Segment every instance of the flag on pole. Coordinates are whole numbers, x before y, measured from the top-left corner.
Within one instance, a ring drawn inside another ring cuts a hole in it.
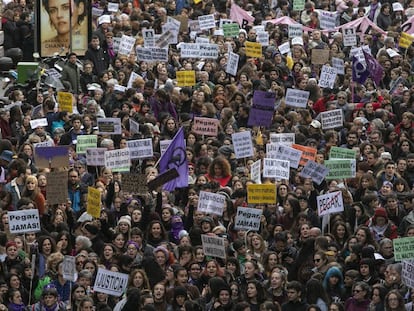
[[[178,173],[178,177],[164,184],[163,189],[169,191],[173,191],[178,188],[188,187],[188,175],[189,177],[188,165],[186,155],[186,147],[183,128],[181,127],[176,134],[168,147],[161,157],[159,161],[159,169],[161,174],[171,169],[176,169]]]
[[[230,15],[230,19],[238,23],[242,28],[243,24],[243,20],[245,20],[249,23],[253,23],[255,19],[253,16],[251,16],[248,12],[244,10],[233,2],[231,4]]]
[[[379,84],[382,79],[383,75],[383,68],[375,58],[370,54],[364,51],[363,51],[365,58],[367,66],[367,69],[370,74],[370,76],[376,84],[376,85],[380,85]]]
[[[367,66],[354,56],[352,58],[352,77],[353,81],[357,82],[361,84],[364,84],[369,75],[369,70],[368,72]]]

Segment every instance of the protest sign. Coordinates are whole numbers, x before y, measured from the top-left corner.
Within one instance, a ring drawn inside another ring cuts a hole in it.
[[[304,166],[308,160],[310,160],[314,161],[316,157],[317,149],[311,147],[299,145],[297,144],[293,144],[292,146],[294,149],[302,151],[302,153],[299,165],[300,165]]]
[[[216,257],[225,259],[226,257],[226,253],[225,249],[224,238],[202,234],[201,237],[202,241],[202,245],[204,253],[207,256]]]
[[[104,155],[105,155],[106,148],[89,148],[87,149],[86,150],[86,157],[87,165],[90,166],[103,166],[104,164],[105,159]]]
[[[323,29],[334,29],[336,26],[337,13],[323,10],[319,10],[319,14],[320,28]]]
[[[311,178],[313,182],[317,183],[316,184],[320,185],[325,178],[328,173],[329,173],[329,169],[327,168],[323,165],[317,163],[311,160],[308,160],[305,165],[302,169],[300,173],[300,176],[306,178]]]
[[[334,56],[331,60],[332,64],[332,67],[335,68],[338,75],[344,75],[344,70],[345,66],[344,65],[344,60],[339,58],[334,58]]]
[[[168,59],[168,48],[150,47],[137,47],[136,50],[137,57],[138,61],[154,62],[159,61],[167,61]]]
[[[342,28],[344,46],[348,47],[349,46],[354,47],[352,46],[357,46],[356,28]]]
[[[39,119],[31,120],[30,123],[31,129],[33,129],[33,130],[39,127],[46,127],[48,124],[48,122],[46,118],[41,118]]]
[[[253,42],[245,41],[245,53],[247,57],[262,57],[262,46],[261,44],[257,42]]]
[[[241,207],[239,207],[241,206],[237,207],[237,211],[235,219],[235,224],[234,229],[237,230],[249,230],[258,231],[260,228],[260,221],[262,213],[262,210],[253,208]]]
[[[250,157],[254,155],[253,145],[250,131],[246,131],[242,132],[234,133],[232,135],[232,140],[234,148],[236,158],[238,159],[243,158]]]
[[[226,73],[228,73],[234,76],[236,76],[237,75],[239,59],[239,55],[235,53],[231,52],[229,52],[229,55],[226,67]]]
[[[128,148],[126,149],[109,150],[105,151],[104,159],[105,157],[105,167],[113,169],[122,168],[129,166],[130,166],[130,152]]]
[[[74,256],[70,256],[66,255],[64,257],[62,269],[63,275],[63,279],[69,281],[75,282],[77,277],[76,262],[76,260]]]
[[[293,10],[296,11],[302,11],[304,8],[306,0],[293,0]]]
[[[144,47],[148,48],[150,47],[154,47],[155,45],[155,34],[154,29],[144,29],[142,30],[142,34],[144,41]]]
[[[216,27],[216,23],[215,19],[214,14],[211,14],[207,15],[203,15],[198,17],[199,26],[201,30],[208,30]]]
[[[72,104],[73,96],[70,92],[66,92],[58,91],[57,94],[58,98],[57,98],[60,110],[61,111],[66,111],[70,113],[73,113],[73,108]]]
[[[34,149],[42,147],[54,147],[54,141],[52,140],[47,140],[47,141],[36,143],[33,144]]]
[[[190,86],[194,86],[196,82],[195,73],[194,69],[189,71],[177,71],[176,74],[177,82],[177,86],[181,87]]]
[[[66,203],[69,197],[68,194],[68,171],[52,171],[47,174],[47,183],[46,187],[47,203],[51,206],[55,204],[59,204]]]
[[[220,216],[222,216],[224,208],[225,202],[225,196],[223,195],[210,192],[200,191],[199,196],[198,202],[197,211],[203,212],[208,214],[212,214]]]
[[[122,176],[122,190],[124,193],[143,194],[147,194],[148,192],[147,179],[145,174],[135,174],[123,173]]]
[[[113,48],[115,53],[118,53],[119,49],[120,41],[121,43],[121,38],[119,37],[113,37]]]
[[[217,44],[195,43],[181,43],[180,46],[181,54],[181,58],[195,58],[216,59],[218,56],[218,46]]]
[[[313,48],[311,54],[311,60],[312,64],[318,64],[323,65],[329,62],[330,52],[330,50],[328,49],[317,49]]]
[[[12,211],[7,211],[9,225],[9,229],[11,234],[19,234],[29,232],[37,232],[41,231],[39,213],[38,209],[26,209],[28,210]]]
[[[133,86],[134,81],[138,78],[140,77],[137,73],[133,72],[132,71],[129,77],[127,85],[127,89],[132,88]]]
[[[329,129],[339,128],[343,126],[343,114],[342,109],[336,109],[332,110],[323,112],[320,113],[322,129],[326,130]]]
[[[294,37],[293,39],[292,37],[291,44],[293,46],[297,45],[304,46],[303,39],[302,37]]]
[[[107,4],[108,11],[111,12],[118,12],[119,8],[119,3],[109,2]]]
[[[318,214],[319,216],[323,216],[329,214],[336,213],[344,211],[344,206],[343,201],[342,194],[341,190],[336,192],[328,193],[323,195],[317,196],[317,200]]]
[[[264,177],[268,178],[283,179],[288,180],[290,174],[289,169],[290,171],[290,165],[289,161],[275,159],[269,158],[264,158],[263,178]]]
[[[302,37],[303,33],[303,28],[302,24],[292,24],[288,25],[288,36],[289,38]]]
[[[93,287],[94,291],[111,295],[118,297],[125,293],[127,289],[129,275],[123,273],[115,272],[101,268],[99,268],[97,273]]]
[[[164,153],[172,141],[173,140],[161,140],[160,143],[160,151],[161,155]]]
[[[255,90],[253,96],[253,103],[249,114],[248,125],[251,126],[262,126],[269,127],[272,123],[272,119],[275,108],[276,93]]]
[[[236,23],[225,23],[227,24],[223,24],[222,28],[224,33],[224,36],[227,37],[237,37],[239,34],[240,28],[238,24]]]
[[[131,118],[129,118],[130,133],[133,134],[138,134],[139,132],[139,123],[134,120]]]
[[[414,36],[411,35],[405,32],[402,32],[400,35],[399,42],[399,46],[400,48],[404,48],[406,49],[412,44],[414,40]]]
[[[259,31],[258,33],[257,31],[256,42],[257,42],[261,44],[263,46],[269,46],[269,33],[265,31]]]
[[[127,145],[130,152],[130,159],[142,159],[149,158],[153,156],[153,151],[152,138],[147,138],[149,139],[129,140],[127,141]]]
[[[290,47],[290,42],[288,41],[278,46],[278,49],[279,51],[282,55],[287,54],[291,52]]]
[[[287,90],[285,99],[286,105],[293,107],[302,108],[306,108],[310,92],[296,89],[288,88]]]
[[[281,144],[285,145],[290,146],[295,143],[295,134],[293,133],[270,133],[270,140],[271,144]]]
[[[356,157],[356,151],[352,149],[343,148],[335,146],[333,146],[330,148],[329,159],[355,159]]]
[[[273,184],[249,184],[247,187],[248,204],[275,204],[277,199],[276,192],[276,186]]]
[[[87,200],[87,213],[95,218],[100,218],[101,210],[101,192],[97,189],[92,187],[88,187]]]
[[[134,37],[130,36],[122,35],[120,43],[119,48],[118,54],[122,55],[126,55],[129,56],[135,44],[136,39]]]
[[[77,136],[76,153],[79,154],[84,154],[86,153],[86,149],[91,148],[96,148],[97,146],[97,135],[79,135]]]
[[[119,118],[97,118],[97,122],[98,130],[100,135],[108,135],[121,134],[122,132],[121,119]]]
[[[219,120],[211,118],[198,117],[194,117],[194,122],[192,127],[192,131],[197,134],[201,135],[212,136],[217,136],[218,134],[218,130]]]
[[[251,165],[250,175],[251,180],[255,182],[257,184],[261,184],[261,160],[258,160]]]
[[[209,38],[203,37],[197,37],[195,43],[208,43],[210,42]]]
[[[329,179],[354,178],[356,173],[356,160],[354,159],[335,159],[333,160],[326,160],[325,159],[324,164],[328,169],[329,167],[329,173],[326,177],[327,181]]]
[[[156,39],[155,40],[155,45],[160,48],[168,48],[168,46],[169,44],[174,42],[176,38],[176,34],[172,31],[169,29],[163,30],[163,33],[160,35],[159,36],[155,35]]]
[[[411,259],[410,261],[403,260],[402,263],[403,269],[402,267],[402,272],[401,277],[403,282],[407,287],[414,288],[414,263]]]
[[[336,69],[332,67],[325,65],[323,65],[320,78],[318,85],[321,87],[325,88],[329,88],[333,89],[334,87],[335,82],[337,74]]]
[[[37,168],[60,168],[69,166],[69,155],[68,146],[54,146],[52,147],[40,147],[35,149],[35,161]]]
[[[405,260],[414,259],[414,238],[412,237],[403,237],[405,238],[401,238],[393,239],[394,255],[395,261],[400,261]]]
[[[266,146],[268,151],[266,154],[266,158],[285,160],[285,161],[289,161],[291,169],[292,168],[298,168],[302,155],[302,151],[301,150],[297,150],[293,148],[286,145],[278,144],[268,144],[269,146],[270,147]]]

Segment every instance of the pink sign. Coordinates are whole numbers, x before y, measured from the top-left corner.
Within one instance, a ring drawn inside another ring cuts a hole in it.
[[[202,135],[211,136],[217,136],[218,134],[218,128],[219,120],[211,118],[195,117],[194,119],[193,128],[192,128],[194,133]]]

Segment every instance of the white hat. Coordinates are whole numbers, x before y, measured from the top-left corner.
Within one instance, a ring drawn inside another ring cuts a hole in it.
[[[321,127],[321,123],[319,121],[315,120],[314,120],[310,123],[310,126],[314,127],[312,128],[320,129]]]
[[[104,23],[111,23],[111,16],[109,15],[103,15],[99,17],[98,20],[98,24],[100,25]]]

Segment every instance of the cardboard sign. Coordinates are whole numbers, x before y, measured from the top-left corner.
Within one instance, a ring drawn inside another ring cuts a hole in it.
[[[268,158],[264,158],[264,162],[263,177],[288,180],[289,179],[290,171],[290,166],[289,161]]]
[[[319,10],[319,14],[320,28],[323,29],[334,29],[336,26],[337,13],[335,12],[326,11],[322,10]]]
[[[259,58],[262,57],[262,46],[260,43],[254,42],[245,41],[245,53],[247,57],[255,57]]]
[[[58,168],[65,167],[69,166],[69,155],[68,146],[56,146],[52,147],[40,147],[35,149],[35,163],[38,168]]]
[[[414,264],[411,260],[409,261],[403,260],[402,263],[403,267],[401,276],[403,282],[407,287],[414,288]]]
[[[159,175],[154,179],[148,182],[148,186],[149,190],[154,190],[170,181],[175,179],[180,176],[179,175],[178,172],[176,168],[173,168],[166,171],[166,172]]]
[[[309,97],[309,91],[305,91],[301,90],[288,88],[287,90],[285,99],[286,105],[293,107],[302,108],[306,108]]]
[[[39,127],[45,127],[49,124],[48,123],[46,118],[43,118],[39,119],[31,120],[30,123],[31,129],[33,129],[33,130]]]
[[[136,50],[137,57],[138,61],[154,62],[159,61],[168,61],[168,48],[153,47],[149,48],[145,47],[137,47]]]
[[[325,178],[329,172],[329,169],[327,168],[323,165],[317,163],[311,160],[308,160],[305,165],[302,169],[300,173],[300,176],[306,178],[311,178],[313,182],[314,182],[319,185],[320,185]]]
[[[237,207],[237,213],[236,213],[234,229],[237,230],[246,230],[259,231],[260,227],[260,221],[262,213],[263,213],[261,209],[242,207],[238,206],[240,207]]]
[[[262,45],[262,47],[270,46],[269,45],[269,33],[265,31],[259,31],[258,33],[257,31],[256,41]]]
[[[182,87],[189,86],[193,86],[196,84],[195,71],[191,70],[193,71],[177,71],[176,74],[177,82],[177,86]]]
[[[357,46],[357,42],[356,29],[354,28],[342,28],[343,38],[344,46],[348,47],[349,46],[354,47],[352,46]]]
[[[87,165],[90,166],[102,166],[104,165],[105,157],[105,151],[108,149],[104,148],[89,148],[87,149],[86,150],[86,157]]]
[[[218,130],[219,120],[211,118],[198,117],[194,117],[194,122],[192,127],[192,131],[197,134],[201,135],[212,136],[217,136],[218,134]]]
[[[298,168],[299,165],[301,160],[302,155],[302,151],[285,145],[279,144],[271,144],[272,150],[269,150],[269,153],[265,154],[267,158],[278,159],[288,161],[290,162],[290,167],[293,168]]]
[[[401,32],[399,40],[399,47],[407,49],[412,44],[414,40],[414,36],[411,35],[405,32]]]
[[[181,58],[198,58],[213,59],[217,59],[218,55],[218,46],[217,44],[195,43],[181,43],[180,47],[181,51]]]
[[[333,160],[326,160],[325,159],[324,164],[328,169],[329,167],[329,173],[326,177],[327,181],[329,179],[339,179],[354,178],[356,174],[356,160],[354,159],[335,159]]]
[[[222,216],[224,208],[225,202],[225,196],[223,195],[210,192],[200,191],[198,202],[197,211],[203,212],[208,214],[212,214],[220,216]]]
[[[57,100],[61,111],[66,111],[70,113],[73,113],[73,105],[72,107],[73,95],[69,92],[64,92],[58,91],[57,94]]]
[[[68,194],[68,171],[52,171],[47,174],[47,183],[46,187],[47,201],[48,205],[61,204],[67,202],[69,197]]]
[[[337,213],[344,211],[344,206],[343,201],[342,194],[341,190],[336,192],[328,193],[324,195],[317,196],[317,200],[318,214],[319,216],[323,216],[328,214]]]
[[[34,143],[33,145],[34,149],[44,147],[53,147],[54,145],[54,141],[52,140],[48,140],[43,142],[38,143]]]
[[[337,73],[335,68],[325,65],[323,65],[321,72],[320,79],[318,85],[323,88],[329,88],[333,89],[335,84]]]
[[[335,146],[334,146],[330,148],[329,159],[355,159],[356,157],[356,151],[352,149],[343,148]]]
[[[312,49],[311,56],[311,60],[312,64],[318,64],[323,65],[329,62],[330,52],[330,50],[328,49]]]
[[[258,160],[251,165],[250,175],[251,180],[258,184],[261,184],[261,160]]]
[[[129,118],[129,124],[130,130],[129,130],[131,134],[136,134],[140,132],[139,129],[139,123],[134,120],[131,118]]]
[[[239,26],[237,23],[225,23],[227,24],[223,24],[222,28],[225,37],[237,37],[239,34],[240,27]]]
[[[142,35],[144,39],[144,47],[148,48],[150,47],[154,47],[155,45],[155,34],[154,29],[143,29],[142,31]]]
[[[62,271],[63,269],[63,279],[69,281],[75,282],[77,278],[76,261],[75,257],[73,256],[66,256],[68,255],[64,256]]]
[[[108,8],[108,11],[111,12],[118,12],[119,8],[119,3],[108,2],[107,4]]]
[[[126,55],[129,56],[135,44],[136,40],[134,37],[130,36],[122,35],[120,44],[118,54],[122,55]]]
[[[114,272],[105,269],[99,268],[96,276],[94,285],[93,287],[94,291],[99,292],[118,297],[125,293],[127,289],[129,275],[124,273]]]
[[[148,193],[148,187],[146,181],[146,175],[144,174],[133,174],[125,173],[127,174],[122,174],[122,191],[128,193],[140,194],[144,194]]]
[[[293,144],[292,146],[294,149],[302,151],[302,155],[300,161],[300,165],[304,166],[308,160],[310,160],[314,161],[316,157],[317,149],[311,147],[299,145],[297,144]]]
[[[341,128],[343,125],[344,120],[343,119],[343,114],[342,109],[337,109],[333,110],[327,111],[320,113],[322,129],[326,130],[328,129]]]
[[[270,140],[271,144],[281,144],[285,145],[290,146],[295,143],[295,134],[293,133],[270,133]]]
[[[203,15],[198,17],[199,26],[201,30],[208,30],[216,27],[216,23],[215,19],[214,14],[211,14],[207,15]]]
[[[235,155],[237,159],[250,157],[254,155],[253,145],[252,141],[251,132],[249,131],[245,131],[243,132],[233,133],[232,136],[232,140],[234,148]]]
[[[79,154],[84,154],[86,153],[86,149],[91,148],[96,148],[97,146],[97,135],[79,135],[77,136],[76,153]]]
[[[226,73],[228,73],[234,76],[238,75],[237,74],[239,61],[239,57],[240,57],[238,54],[231,52],[230,51],[226,67]]]
[[[290,47],[290,42],[288,41],[284,43],[280,45],[279,45],[278,49],[279,51],[282,55],[287,54],[291,52]]]
[[[248,204],[276,204],[277,196],[276,189],[276,185],[272,184],[249,184],[247,187],[248,200]]]
[[[130,159],[142,159],[149,158],[153,156],[153,149],[152,140],[153,139],[149,138],[147,139],[131,140],[127,141],[127,145],[130,152]]]
[[[97,122],[98,130],[100,135],[107,135],[122,134],[121,118],[97,118]]]
[[[105,151],[105,156],[104,154],[105,162],[105,167],[112,169],[123,168],[129,166],[130,166],[130,153],[129,149],[118,149],[116,150],[109,150]]]
[[[332,67],[335,68],[338,75],[344,75],[345,66],[344,64],[344,60],[339,58],[334,58],[334,56],[331,60],[332,63]]]
[[[28,210],[12,211],[7,212],[9,224],[10,232],[12,234],[19,234],[29,232],[37,232],[41,231],[39,213],[38,209],[26,209]]]
[[[288,25],[288,36],[289,38],[302,37],[303,33],[303,26],[300,24],[290,24],[292,25]]]
[[[306,0],[293,0],[293,10],[298,11],[302,11],[304,8]]]
[[[410,237],[405,237],[403,238],[398,238],[393,240],[394,254],[395,261],[409,260],[414,258],[414,238]]]
[[[95,218],[99,218],[100,217],[101,209],[101,192],[97,189],[92,187],[88,187],[87,202],[87,213]]]
[[[202,234],[201,237],[202,241],[202,245],[204,253],[207,256],[216,257],[225,259],[226,257],[226,253],[225,249],[224,238],[213,236]]]

